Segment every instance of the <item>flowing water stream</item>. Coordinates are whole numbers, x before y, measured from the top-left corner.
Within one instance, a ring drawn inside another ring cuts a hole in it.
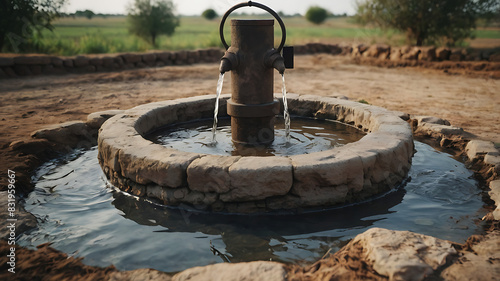
[[[282,93],[283,97],[284,115],[285,135],[285,139],[288,144],[291,140],[290,133],[290,129],[291,123],[289,111],[288,112],[287,93],[285,79],[284,73],[280,75],[282,75]]]
[[[263,215],[231,215],[198,213],[157,205],[145,200],[128,195],[108,186],[97,160],[97,149],[82,151],[46,164],[39,170],[35,179],[35,190],[25,200],[25,208],[39,219],[39,227],[17,238],[17,243],[23,246],[33,247],[48,242],[57,249],[76,257],[84,257],[83,262],[90,265],[103,266],[114,264],[119,270],[130,270],[140,268],[152,268],[168,272],[180,271],[191,267],[229,261],[234,262],[260,260],[271,260],[285,262],[313,262],[319,259],[329,250],[334,253],[355,236],[373,227],[382,227],[395,230],[408,230],[462,243],[471,235],[483,231],[480,218],[485,215],[480,189],[471,172],[463,164],[447,154],[436,150],[424,143],[415,142],[416,152],[406,183],[396,190],[365,203],[312,213]]]
[[[216,133],[218,124],[218,120],[219,104],[220,97],[223,87],[224,77],[224,73],[220,73],[219,79],[217,84],[215,105],[213,122],[212,131],[212,143],[215,144],[217,143]]]

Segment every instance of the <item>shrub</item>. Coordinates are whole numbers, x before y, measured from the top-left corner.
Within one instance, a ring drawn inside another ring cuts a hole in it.
[[[328,11],[322,8],[317,6],[313,6],[308,9],[305,15],[305,17],[308,21],[313,23],[315,24],[319,24],[323,23],[326,19],[328,15]]]

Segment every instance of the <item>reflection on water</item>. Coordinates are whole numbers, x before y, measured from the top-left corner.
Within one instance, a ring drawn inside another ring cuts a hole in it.
[[[271,146],[252,147],[244,146],[236,146],[231,139],[231,131],[230,118],[226,117],[218,120],[217,139],[217,143],[213,143],[212,120],[198,120],[194,122],[188,122],[181,124],[176,124],[159,129],[146,137],[156,143],[182,151],[211,154],[224,155],[261,156],[273,156],[277,155],[284,156],[301,154],[322,151],[357,141],[362,138],[365,134],[356,128],[340,122],[333,121],[317,120],[309,118],[298,117],[294,117],[288,137],[285,127],[285,122],[282,118],[276,121],[275,130],[275,140]]]
[[[270,260],[286,262],[314,261],[320,258],[331,248],[334,253],[356,235],[372,227],[383,227],[396,230],[410,230],[462,243],[469,236],[481,230],[475,219],[485,214],[477,184],[471,177],[472,173],[447,154],[436,151],[427,145],[416,142],[417,153],[414,158],[408,181],[403,187],[372,201],[342,208],[291,215],[259,215],[247,216],[198,213],[164,207],[106,188],[104,177],[96,160],[97,152],[95,148],[65,161],[49,164],[40,171],[40,177],[36,184],[36,190],[26,199],[26,209],[40,218],[39,229],[20,237],[18,242],[25,246],[34,246],[51,241],[53,247],[84,259],[86,264],[103,266],[114,264],[120,269],[152,268],[169,272],[180,271],[190,267],[228,261],[233,262],[259,260]]]

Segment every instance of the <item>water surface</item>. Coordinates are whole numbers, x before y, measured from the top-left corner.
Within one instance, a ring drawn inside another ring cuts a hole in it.
[[[228,261],[233,262],[260,260],[271,260],[285,262],[313,262],[320,258],[329,250],[335,252],[355,236],[373,227],[382,227],[395,230],[409,230],[461,243],[470,236],[483,230],[477,220],[485,214],[478,184],[472,177],[472,173],[448,154],[437,151],[425,144],[416,141],[416,153],[407,183],[399,189],[369,202],[347,207],[297,215],[287,215],[249,216],[202,214],[159,206],[125,194],[108,187],[97,161],[97,149],[84,151],[46,165],[39,171],[35,189],[26,200],[25,208],[40,219],[39,228],[18,238],[19,245],[33,247],[46,242],[51,242],[53,247],[76,257],[84,257],[83,262],[90,265],[103,266],[114,264],[119,270],[130,270],[140,268],[152,268],[168,272],[176,272],[192,267]]]

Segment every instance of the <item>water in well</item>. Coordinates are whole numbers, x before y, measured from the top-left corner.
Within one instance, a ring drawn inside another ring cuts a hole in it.
[[[83,151],[43,166],[38,172],[35,190],[25,200],[25,208],[39,219],[39,228],[18,238],[19,245],[33,247],[48,241],[57,249],[77,257],[84,257],[83,262],[90,265],[105,266],[113,264],[120,270],[130,270],[140,268],[153,268],[168,272],[180,271],[190,267],[222,262],[234,262],[258,260],[271,260],[285,262],[314,261],[320,258],[330,249],[334,253],[356,235],[372,227],[381,227],[397,230],[408,230],[463,243],[470,235],[480,232],[482,227],[477,219],[485,214],[478,184],[463,164],[445,153],[437,151],[424,143],[416,142],[416,151],[407,182],[397,190],[367,202],[351,206],[311,213],[280,215],[232,215],[197,213],[156,205],[145,200],[128,195],[109,187],[97,161],[97,149]]]
[[[162,128],[153,132],[146,137],[153,142],[161,144],[167,147],[183,151],[201,153],[221,155],[266,156],[281,156],[294,155],[321,151],[344,145],[345,144],[357,141],[365,135],[363,132],[356,128],[337,121],[321,120],[299,117],[293,118],[292,126],[287,134],[286,123],[281,119],[277,120],[275,127],[275,142],[270,146],[263,146],[251,147],[235,146],[231,139],[231,128],[230,118],[219,118],[217,133],[218,137],[217,143],[212,143],[212,129],[211,124],[212,120],[198,120],[181,124],[176,124]]]

